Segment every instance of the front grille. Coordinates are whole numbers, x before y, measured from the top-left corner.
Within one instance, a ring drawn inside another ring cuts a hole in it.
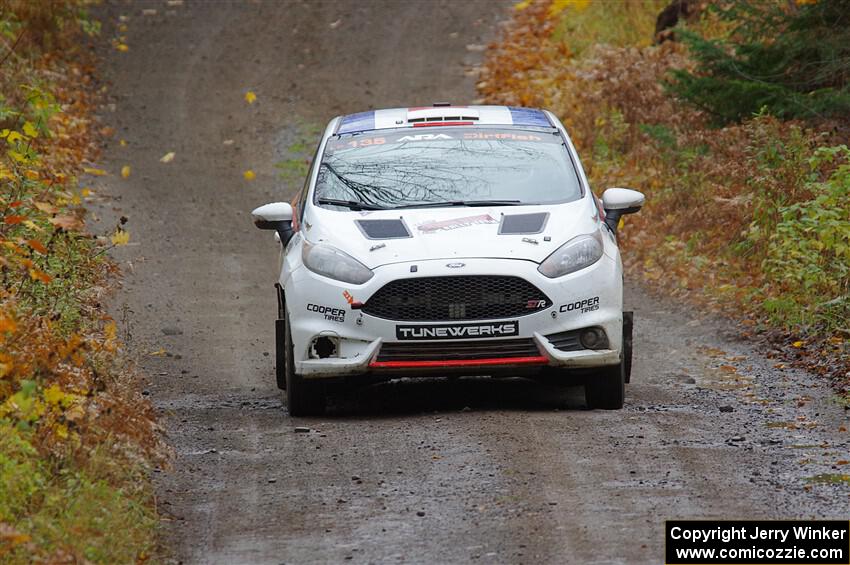
[[[549,307],[552,303],[546,295],[532,284],[517,276],[470,276],[425,277],[401,279],[390,282],[377,291],[363,306],[363,312],[373,316],[392,320],[411,321],[480,320],[515,317],[530,314]]]
[[[377,358],[378,362],[387,361],[469,360],[495,358],[504,358],[538,356],[540,353],[533,339],[529,338],[480,341],[426,343],[411,343],[389,342],[382,345]]]

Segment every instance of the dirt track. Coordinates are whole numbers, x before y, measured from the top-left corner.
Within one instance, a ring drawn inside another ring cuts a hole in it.
[[[130,347],[150,377],[147,389],[160,411],[177,455],[172,470],[155,475],[166,535],[175,559],[188,563],[435,562],[662,562],[663,519],[689,517],[847,517],[848,485],[808,484],[807,477],[841,472],[834,462],[848,458],[847,412],[808,374],[781,368],[734,339],[735,329],[629,289],[627,300],[636,313],[635,368],[624,411],[585,411],[580,390],[560,390],[522,381],[418,381],[363,389],[320,419],[290,419],[273,384],[273,331],[276,249],[270,234],[253,229],[248,213],[254,206],[292,194],[298,183],[277,181],[274,163],[290,157],[288,150],[306,124],[321,125],[333,115],[375,107],[474,99],[474,79],[464,73],[504,16],[496,2],[186,2],[173,7],[163,2],[116,3],[101,8],[106,39],[117,33],[118,16],[127,16],[127,53],[104,44],[103,78],[111,85],[102,120],[118,131],[103,160],[108,170],[132,166],[130,178],[110,177],[96,188],[113,199],[101,212],[104,230],[124,213],[133,243],[115,253],[128,278],[115,306]],[[259,97],[251,106],[242,98],[249,89]],[[242,171],[255,170],[257,180],[245,181]],[[170,164],[159,161],[170,150],[177,154]]]

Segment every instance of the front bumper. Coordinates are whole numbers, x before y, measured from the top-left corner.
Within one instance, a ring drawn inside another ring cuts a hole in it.
[[[317,275],[303,267],[296,269],[285,283],[286,301],[294,347],[295,371],[306,378],[327,378],[358,375],[395,373],[424,375],[529,373],[551,367],[570,369],[584,369],[619,364],[622,347],[622,277],[619,265],[606,255],[601,260],[584,270],[556,279],[548,279],[537,273],[537,265],[531,261],[500,259],[465,259],[464,275],[509,274],[523,278],[536,286],[554,302],[551,307],[526,315],[503,320],[485,320],[480,324],[518,323],[517,331],[511,337],[532,339],[537,351],[521,355],[503,356],[497,353],[476,359],[417,358],[412,360],[380,360],[381,347],[388,343],[398,343],[396,326],[429,326],[435,322],[394,321],[371,316],[351,307],[350,302],[367,302],[372,295],[390,281],[406,277],[451,276],[459,273],[447,267],[445,260],[423,261],[386,265],[375,270],[375,276],[364,285],[352,286]],[[546,336],[587,327],[601,327],[609,339],[607,349],[564,351],[557,348]],[[480,344],[492,349],[499,337],[484,339],[452,339],[438,341],[447,345]],[[318,337],[326,337],[335,344],[334,356],[321,358],[315,346]],[[436,340],[405,340],[405,345],[434,344]],[[589,308],[573,307],[581,303],[594,305]],[[476,324],[475,320],[462,320],[459,324]],[[413,263],[417,268],[415,274],[411,273]]]

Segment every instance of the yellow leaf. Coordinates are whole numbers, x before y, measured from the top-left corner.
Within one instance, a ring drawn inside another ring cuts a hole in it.
[[[31,268],[29,272],[30,277],[34,280],[38,280],[45,284],[51,283],[52,279],[49,275],[37,269]]]
[[[27,220],[22,223],[27,227],[36,231],[43,231],[43,228],[31,220]]]
[[[127,141],[123,139],[121,139],[120,138],[119,143],[121,147],[126,147],[127,145]]]
[[[255,173],[251,170],[246,170],[243,174],[243,176],[246,180],[251,181],[255,179],[256,177]]]
[[[126,165],[122,167],[121,172],[121,176],[125,179],[126,179],[130,176],[131,170],[130,166]]]
[[[125,245],[129,242],[130,235],[128,231],[119,229],[110,237],[111,242],[116,246],[120,246]]]
[[[29,169],[24,171],[24,175],[27,179],[32,180],[38,180],[39,176],[39,172],[31,169]]]
[[[802,341],[796,341],[792,343],[792,346],[796,348],[801,348],[804,344],[804,342]]]
[[[531,4],[531,0],[524,0],[514,5],[514,9],[518,11],[524,10],[530,6]]]
[[[26,135],[32,138],[38,137],[38,131],[34,125],[28,121],[23,125],[23,130]]]
[[[86,187],[81,190],[81,196],[85,198],[94,195],[94,190],[93,192],[90,188]]]
[[[154,356],[163,356],[167,354],[166,350],[163,348],[160,349],[155,351],[150,352],[149,355]]]
[[[95,168],[84,167],[83,170],[85,173],[96,176],[103,176],[107,174],[108,173],[104,170]]]
[[[247,91],[244,97],[246,101],[248,104],[252,104],[256,101],[257,97],[253,91]]]
[[[126,52],[130,49],[129,48],[126,44],[122,43],[120,43],[116,45],[116,49],[121,52]]]
[[[160,158],[160,162],[164,163],[168,163],[172,161],[175,157],[175,153],[173,152],[168,152]]]
[[[111,321],[104,326],[104,333],[107,340],[115,340],[117,335],[117,327],[115,322]]]
[[[58,385],[54,384],[44,390],[43,393],[44,400],[51,405],[56,406],[60,405],[63,401],[65,399],[66,395],[61,389]]]
[[[16,131],[10,131],[6,137],[7,141],[10,145],[18,141],[25,140],[24,136],[20,133]]]
[[[23,154],[17,151],[9,150],[8,155],[16,161],[20,163],[27,163],[31,160]]]

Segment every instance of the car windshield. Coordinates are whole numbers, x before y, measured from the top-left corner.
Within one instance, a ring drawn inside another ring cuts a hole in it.
[[[529,131],[516,129],[466,128],[439,127],[425,133],[419,128],[332,138],[328,141],[319,169],[314,201],[319,204],[356,209],[363,204],[364,209],[451,205],[485,205],[491,202],[506,205],[562,203],[580,198],[581,190],[575,169],[560,135],[552,131]]]

